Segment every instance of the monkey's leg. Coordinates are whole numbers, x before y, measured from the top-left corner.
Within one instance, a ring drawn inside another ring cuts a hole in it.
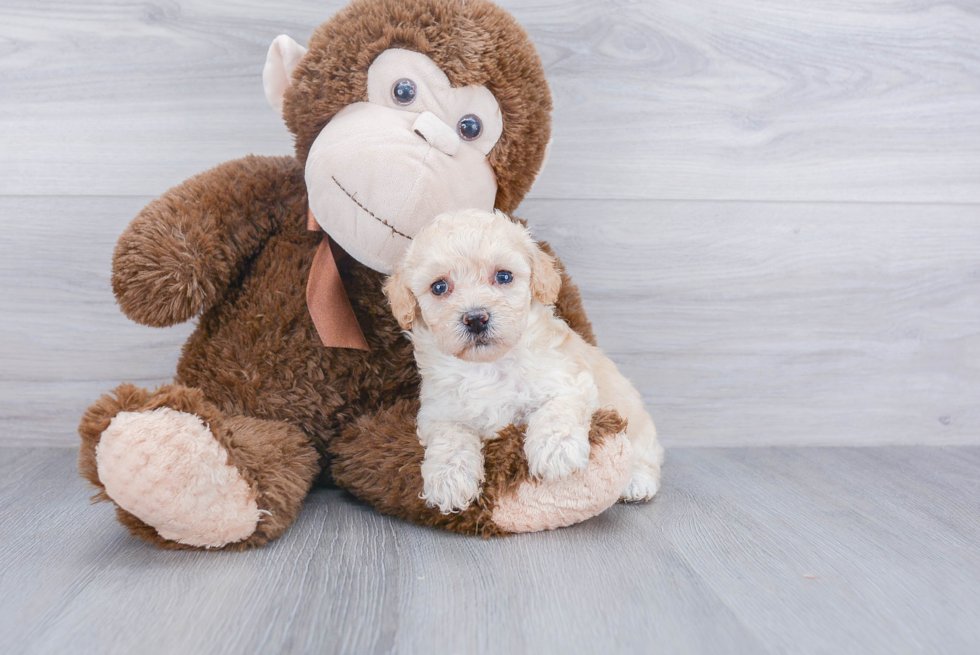
[[[549,482],[527,479],[498,493],[492,516],[496,525],[509,532],[531,532],[568,526],[585,520],[602,512],[617,501],[622,490],[627,483],[632,469],[633,453],[630,442],[626,435],[626,423],[614,410],[600,409],[593,415],[589,435],[591,449],[589,461],[586,467],[564,478]],[[519,443],[523,455],[523,442]],[[487,460],[492,456],[488,451]]]
[[[630,444],[625,435],[625,422],[612,410],[599,410],[593,417],[589,438],[592,448],[590,460],[585,468],[562,480],[551,482],[532,480],[528,471],[521,430],[511,426],[501,431],[497,438],[484,443],[486,476],[481,495],[462,512],[446,514],[427,506],[419,496],[423,490],[421,471],[424,452],[416,434],[415,417],[418,411],[418,401],[403,400],[375,414],[361,417],[330,442],[333,481],[382,512],[419,524],[479,536],[495,536],[557,528],[580,522],[605,510],[616,502],[629,478],[632,460]]]
[[[261,545],[280,536],[295,518],[319,470],[319,457],[305,433],[285,423],[225,414],[206,401],[199,390],[177,385],[165,385],[152,392],[126,383],[101,398],[84,413],[79,429],[82,440],[79,456],[80,473],[100,491],[95,498],[114,502],[119,521],[135,536],[166,549],[226,548],[239,550]]]

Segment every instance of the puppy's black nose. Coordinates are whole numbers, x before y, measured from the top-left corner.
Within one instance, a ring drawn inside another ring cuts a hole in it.
[[[467,311],[462,317],[462,321],[470,333],[475,334],[481,334],[486,330],[489,319],[489,315],[487,311],[483,309]]]

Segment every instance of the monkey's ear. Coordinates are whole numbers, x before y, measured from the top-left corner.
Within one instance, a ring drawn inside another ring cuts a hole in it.
[[[547,254],[535,244],[532,254],[530,287],[533,294],[539,301],[546,305],[553,305],[557,300],[561,286],[561,276],[554,258]]]
[[[383,290],[389,301],[393,313],[400,327],[405,330],[410,330],[414,322],[417,304],[414,295],[404,281],[404,273],[397,271],[384,283]]]
[[[308,50],[287,35],[279,35],[273,42],[268,50],[267,57],[263,71],[263,84],[266,97],[272,107],[282,116],[284,93],[291,84],[291,74]]]

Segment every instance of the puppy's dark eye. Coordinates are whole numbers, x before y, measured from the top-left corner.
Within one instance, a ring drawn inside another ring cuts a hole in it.
[[[479,118],[473,114],[469,114],[460,119],[457,127],[457,131],[464,140],[472,141],[478,138],[482,132],[482,124]]]
[[[417,88],[414,82],[406,77],[395,82],[392,88],[392,97],[396,103],[403,106],[407,106],[413,103],[416,98],[417,92]]]
[[[448,283],[444,280],[440,279],[432,284],[430,288],[433,295],[440,296],[446,293],[449,289]]]
[[[513,274],[509,271],[504,270],[496,271],[495,278],[496,283],[505,285],[510,284],[513,280]]]

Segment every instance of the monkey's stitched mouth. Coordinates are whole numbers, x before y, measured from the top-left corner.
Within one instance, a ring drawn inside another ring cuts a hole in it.
[[[391,230],[393,236],[398,235],[408,240],[412,240],[412,238],[398,230],[386,221],[375,214],[354,198],[356,194],[352,194],[346,190],[336,178],[335,176],[331,176],[331,178],[342,192],[346,195],[362,210],[384,226]]]

